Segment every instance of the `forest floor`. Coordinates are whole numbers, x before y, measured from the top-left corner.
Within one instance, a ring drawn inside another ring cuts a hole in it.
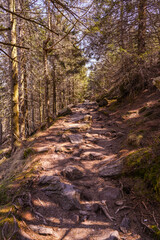
[[[72,114],[60,118],[48,129],[39,133],[31,139],[29,144],[23,153],[23,160],[22,157],[22,151],[17,152],[7,163],[1,162],[0,168],[1,172],[1,181],[4,182],[11,172],[8,168],[16,169],[18,164],[19,172],[10,177],[10,185],[7,189],[11,198],[11,202],[1,207],[0,214],[1,239],[46,240],[112,240],[116,239],[137,240],[144,240],[157,239],[153,235],[152,230],[149,225],[156,226],[160,226],[160,204],[153,198],[144,193],[143,183],[140,178],[130,176],[130,172],[127,174],[122,174],[124,165],[124,159],[129,153],[151,141],[151,137],[160,134],[160,110],[159,93],[145,91],[136,100],[117,105],[114,101],[110,102],[108,106],[103,108],[99,108],[96,103],[87,101],[72,108]],[[143,138],[138,137],[138,140],[134,138],[137,132],[144,133]],[[13,164],[13,158],[17,158],[17,162]],[[19,231],[18,235],[15,236],[15,231]],[[155,118],[150,118],[153,114]],[[1,195],[0,200],[4,200]],[[131,133],[133,137],[129,137]]]

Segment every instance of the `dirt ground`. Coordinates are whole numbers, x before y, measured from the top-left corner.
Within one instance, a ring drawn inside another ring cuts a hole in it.
[[[38,153],[34,154],[34,161],[40,163],[35,178],[29,182],[24,193],[15,199],[14,203],[18,205],[17,212],[19,219],[19,224],[21,229],[16,239],[31,240],[106,240],[120,239],[133,240],[146,240],[155,239],[149,229],[147,228],[148,224],[155,225],[160,224],[160,206],[156,201],[137,194],[134,190],[133,186],[136,180],[129,177],[122,176],[120,173],[122,170],[121,158],[132,149],[124,145],[131,128],[137,128],[137,119],[141,120],[139,114],[139,109],[149,104],[153,104],[158,101],[158,95],[146,92],[134,103],[126,103],[125,107],[121,107],[115,110],[108,107],[99,109],[96,103],[87,101],[72,108],[72,114],[66,117],[61,118],[47,130],[42,133],[35,141],[32,147]],[[109,174],[102,171],[109,166],[112,170]],[[139,180],[137,180],[137,187],[139,187]]]

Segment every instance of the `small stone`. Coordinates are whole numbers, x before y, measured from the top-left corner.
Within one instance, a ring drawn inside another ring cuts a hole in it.
[[[55,140],[53,136],[49,136],[45,138],[46,140],[50,141],[54,141]]]
[[[116,231],[112,232],[110,236],[107,240],[120,240],[120,236],[118,232],[119,231]]]
[[[78,214],[74,214],[72,217],[73,221],[76,223],[78,223],[80,219],[80,218]]]
[[[124,201],[123,200],[119,200],[114,203],[118,206],[122,206],[124,203]]]
[[[55,150],[56,154],[58,152],[63,152],[64,151],[63,147],[57,146],[56,145]]]
[[[52,228],[44,227],[43,226],[29,225],[30,229],[35,232],[41,235],[54,235],[55,233]]]
[[[61,172],[63,176],[64,176],[70,180],[74,180],[79,179],[83,177],[83,174],[81,170],[73,166],[68,166],[64,169],[63,170],[62,172]]]
[[[72,134],[74,135],[70,135],[68,136],[71,143],[75,144],[79,144],[83,142],[83,138],[82,135],[78,134]]]
[[[96,152],[93,152],[89,154],[90,161],[91,160],[97,160],[97,159],[101,160],[102,159],[102,155],[101,154]]]
[[[36,153],[44,153],[49,151],[49,148],[45,147],[41,147],[37,148],[32,148],[34,149]]]
[[[123,233],[127,233],[129,228],[130,223],[130,219],[126,216],[122,219],[122,221],[120,225],[120,229]]]
[[[59,178],[55,176],[49,176],[45,175],[41,177],[38,182],[39,186],[41,183],[42,185],[45,184],[49,184],[58,180]]]
[[[86,216],[84,215],[88,215],[90,214],[86,211],[81,210],[79,211],[80,215]]]
[[[124,133],[120,132],[118,132],[117,135],[118,139],[119,138],[124,136]]]

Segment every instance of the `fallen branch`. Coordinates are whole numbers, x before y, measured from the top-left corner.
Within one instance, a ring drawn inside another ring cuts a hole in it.
[[[128,208],[131,209],[133,208],[129,206],[123,206],[119,208],[118,208],[115,213],[116,214],[120,211]]]
[[[106,204],[106,201],[102,201],[100,205],[100,206],[104,213],[107,218],[109,218],[110,221],[114,221],[116,219],[114,217],[110,216],[108,208]]]

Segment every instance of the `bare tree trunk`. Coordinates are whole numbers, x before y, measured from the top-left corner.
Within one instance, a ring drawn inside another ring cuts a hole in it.
[[[2,123],[0,118],[0,146],[2,143]]]
[[[49,127],[49,104],[50,106],[49,99],[49,88],[48,90],[49,80],[48,66],[47,57],[47,51],[46,46],[47,48],[47,43],[49,42],[49,38],[48,38],[44,41],[43,42],[43,55],[44,69],[45,85],[45,119],[47,123],[47,127]]]
[[[55,69],[55,65],[53,61],[52,79],[52,81],[53,91],[52,89],[53,93],[53,120],[56,116],[56,111],[57,113],[56,104],[57,104],[56,99],[56,78]]]
[[[10,57],[11,55],[10,63],[10,67],[11,73],[10,71],[11,81],[11,139],[12,151],[16,145],[16,140],[19,139],[19,103],[18,98],[19,100],[18,81],[18,72],[17,53],[17,48],[14,46],[10,47]],[[10,13],[10,27],[9,40],[12,45],[16,45],[16,20],[15,15]],[[15,0],[8,0],[9,9],[11,12],[15,12]]]
[[[139,14],[138,19],[139,23],[138,30],[138,55],[142,55],[145,51],[146,39],[146,8],[147,0],[139,0],[139,11],[138,16]]]
[[[21,88],[20,95],[20,102],[21,116],[20,123],[21,121],[20,130],[22,140],[26,140],[25,139],[28,135],[29,134],[28,129],[29,131],[28,120],[28,104],[27,87],[27,75],[26,66],[27,62],[26,57],[26,53],[21,48],[20,53],[20,76],[20,90]],[[24,28],[23,30],[24,23],[21,24],[20,33],[20,44],[23,45],[24,41]]]

